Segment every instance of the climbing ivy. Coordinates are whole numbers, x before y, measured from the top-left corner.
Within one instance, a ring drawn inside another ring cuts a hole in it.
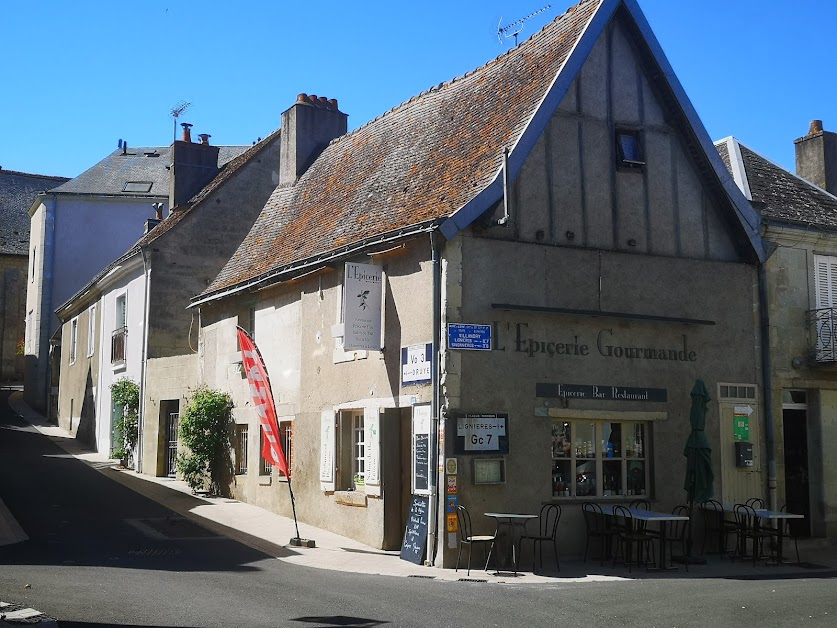
[[[115,424],[117,440],[113,448],[112,456],[123,461],[127,461],[132,457],[138,441],[138,434],[139,388],[138,384],[129,378],[123,377],[112,383],[110,388],[114,407],[121,410],[116,419]]]
[[[228,394],[202,386],[194,390],[185,411],[180,416],[179,434],[181,442],[188,450],[178,455],[178,470],[193,491],[206,490],[211,494],[220,494],[229,456],[230,440],[229,428],[233,403]]]

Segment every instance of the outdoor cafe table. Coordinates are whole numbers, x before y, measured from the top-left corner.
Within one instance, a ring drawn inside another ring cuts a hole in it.
[[[635,521],[655,522],[659,523],[660,537],[660,552],[657,570],[676,570],[679,568],[667,563],[667,523],[674,521],[689,521],[689,517],[682,515],[678,515],[635,508],[629,508],[625,507],[629,512]],[[615,516],[615,505],[609,507],[602,505],[603,514],[611,516]]]
[[[772,522],[776,521],[781,522],[777,529],[777,553],[776,564],[781,564],[784,560],[783,555],[784,521],[790,519],[805,519],[804,515],[780,511],[774,511],[766,509],[754,509],[753,510],[758,521],[755,523],[766,522]],[[736,504],[728,503],[723,503],[722,507],[725,512],[734,513]]]
[[[509,534],[509,539],[511,546],[511,554],[514,571],[514,575],[517,576],[517,565],[515,543],[516,531],[522,533],[525,529],[527,521],[538,518],[538,515],[532,514],[486,512],[484,516],[494,519],[496,523],[495,539],[499,534],[501,527],[507,527]],[[494,575],[499,575],[500,572],[499,565]]]

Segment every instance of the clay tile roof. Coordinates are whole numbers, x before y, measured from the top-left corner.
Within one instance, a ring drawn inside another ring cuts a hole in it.
[[[356,130],[333,141],[293,187],[276,190],[244,242],[201,298],[225,291],[282,269],[378,236],[449,217],[480,193],[496,176],[502,164],[504,147],[513,148],[581,35],[603,0],[584,0],[517,47],[460,78],[433,87]]]
[[[789,222],[833,228],[837,228],[837,198],[824,190],[777,165],[734,139],[739,148],[751,194],[753,203],[765,220],[773,222]],[[724,141],[716,144],[718,151],[726,165],[732,171],[728,143]]]

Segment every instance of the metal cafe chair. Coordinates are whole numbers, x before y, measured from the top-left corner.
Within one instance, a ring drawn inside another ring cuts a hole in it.
[[[745,505],[752,507],[754,509],[765,509],[765,501],[761,498],[756,497],[754,498],[750,498],[745,501]]]
[[[582,504],[582,512],[587,533],[583,560],[586,564],[587,555],[591,539],[601,539],[600,565],[604,567],[604,560],[610,557],[612,542],[617,533],[615,529],[609,526],[607,521],[599,504],[592,502],[587,502]]]
[[[467,574],[470,575],[470,571],[472,551],[475,544],[482,545],[485,554],[485,546],[489,545],[484,568],[486,572],[496,540],[496,530],[493,534],[487,535],[475,535],[472,528],[470,516],[464,505],[458,505],[457,509],[459,544],[459,549],[455,571],[458,571],[463,545],[467,545],[469,549],[468,554],[468,561]]]
[[[526,528],[518,541],[518,547],[517,558],[519,563],[522,547],[523,540],[532,541],[533,559],[533,571],[534,573],[535,555],[535,550],[538,549],[538,564],[542,570],[543,564],[543,543],[552,543],[555,558],[558,571],[560,571],[560,565],[557,547],[557,531],[562,512],[560,505],[556,504],[545,504],[541,509],[538,521],[538,529],[537,533],[530,534]],[[519,565],[515,565],[516,570]]]
[[[629,509],[617,504],[614,508],[614,519],[616,523],[617,537],[617,546],[613,558],[614,567],[621,548],[624,562],[630,572],[633,564],[643,564],[648,565],[653,555],[653,542],[655,537],[646,532],[635,529],[633,518]],[[634,559],[634,548],[638,549],[635,561]]]
[[[636,499],[630,502],[629,507],[633,509],[650,511],[652,509],[649,501],[645,499]],[[649,530],[646,521],[635,521],[634,524],[637,530],[653,536],[659,536],[659,532],[655,530]]]
[[[760,528],[758,519],[756,517],[754,508],[746,504],[734,504],[734,512],[737,529],[737,534],[736,555],[742,559],[747,558],[747,544],[748,540],[752,541],[753,549],[752,557],[754,566],[758,559],[762,557],[762,543],[764,539],[769,539],[772,535],[768,532]]]
[[[736,542],[738,528],[735,521],[726,519],[723,506],[720,502],[711,499],[702,503],[704,531],[701,547],[701,556],[705,555],[706,541],[708,537],[713,536],[717,539],[718,552],[721,557],[728,553],[727,544],[729,535],[736,534]]]

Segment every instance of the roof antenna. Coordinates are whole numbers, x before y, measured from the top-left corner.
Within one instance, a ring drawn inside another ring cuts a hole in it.
[[[503,43],[503,37],[508,38],[514,37],[514,46],[516,47],[518,43],[518,34],[523,30],[525,22],[539,14],[550,9],[552,5],[546,5],[546,6],[530,14],[523,18],[509,24],[505,26],[501,26],[502,22],[502,17],[499,19],[497,35],[502,46]]]
[[[191,103],[186,101],[181,101],[171,109],[170,114],[173,118],[173,141],[176,141],[177,131],[177,121],[178,117],[186,111],[191,105]]]

